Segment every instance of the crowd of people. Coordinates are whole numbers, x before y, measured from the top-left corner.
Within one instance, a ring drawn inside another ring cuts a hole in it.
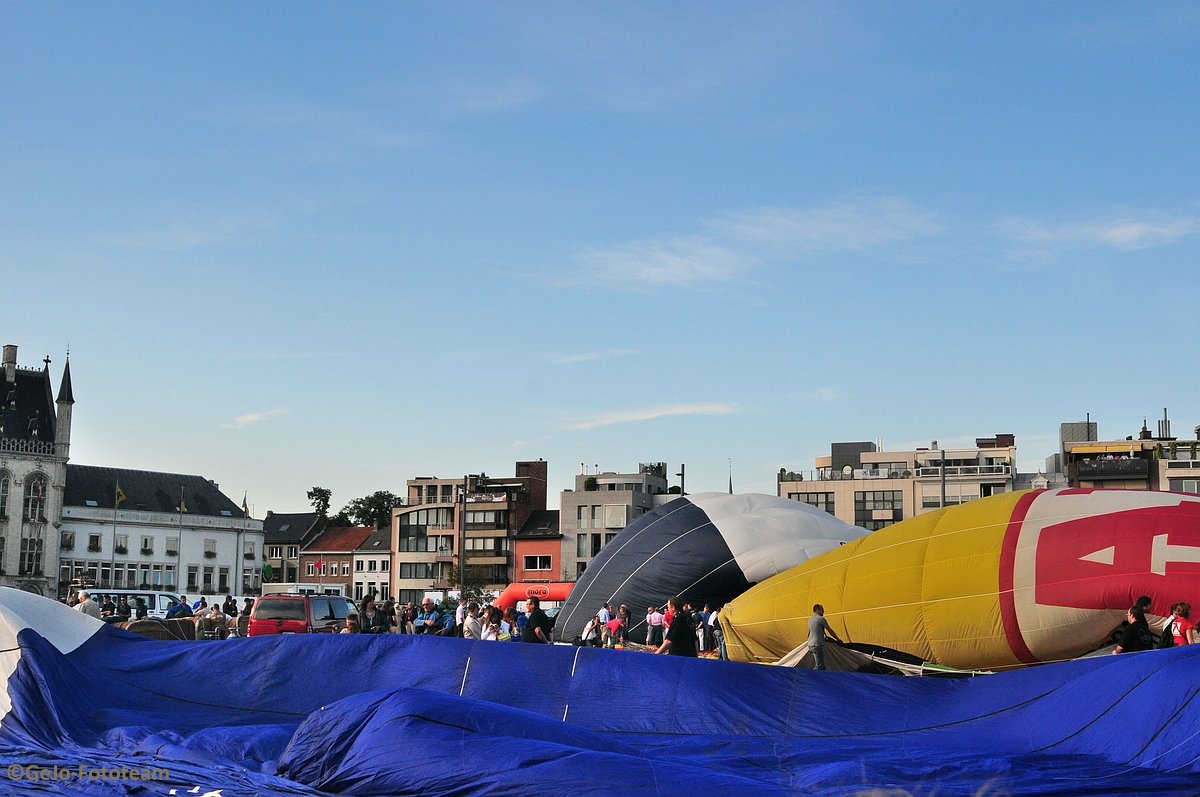
[[[377,602],[372,595],[362,600],[358,615],[348,616],[340,633],[367,633],[372,634],[393,633],[459,637],[484,641],[509,641],[550,644],[553,624],[540,605],[540,600],[534,596],[528,599],[526,612],[522,613],[511,607],[503,610],[494,606],[482,606],[476,601],[460,601],[455,608],[441,607],[426,596],[417,607],[410,601],[402,605],[390,599]]]
[[[670,598],[663,607],[648,606],[644,620],[646,645],[656,653],[696,657],[702,654],[715,654],[722,659],[727,658],[719,617],[720,608],[705,604],[702,609],[696,609],[691,603],[678,598]],[[633,625],[629,607],[623,604],[615,608],[606,602],[589,621],[575,641],[579,644],[599,647],[624,648],[630,643],[629,633]]]
[[[1190,620],[1191,605],[1187,602],[1177,602],[1171,608],[1171,614],[1160,629],[1151,629],[1146,616],[1152,602],[1150,596],[1141,596],[1127,612],[1125,621],[1114,634],[1116,644],[1112,653],[1117,654],[1160,648],[1168,648],[1180,645],[1193,644],[1197,643],[1197,633],[1196,624]]]

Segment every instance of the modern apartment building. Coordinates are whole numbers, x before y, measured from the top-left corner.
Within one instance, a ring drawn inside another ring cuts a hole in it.
[[[575,476],[574,489],[561,492],[559,522],[562,550],[561,576],[566,580],[576,580],[599,551],[628,525],[643,514],[679,496],[669,493],[666,463],[641,463],[635,473],[602,472],[590,473],[585,471]]]
[[[547,485],[547,462],[540,460],[516,462],[513,477],[491,477],[483,473],[454,478],[418,477],[408,480],[405,504],[393,510],[392,523],[392,593],[399,602],[413,600],[417,605],[425,592],[446,591],[459,586],[464,556],[467,585],[498,593],[511,581],[513,573],[512,539],[535,511],[546,509]]]
[[[939,447],[936,441],[913,450],[886,451],[876,442],[845,442],[832,444],[830,455],[816,458],[814,471],[807,473],[780,469],[777,480],[777,495],[807,503],[852,524],[871,530],[882,528],[924,512],[1012,490],[1017,482],[1015,437],[1010,434],[999,434],[989,438],[977,438],[972,447]]]
[[[1171,435],[1171,424],[1164,409],[1164,416],[1157,424],[1157,433],[1152,433],[1145,420],[1138,434],[1119,439],[1101,440],[1095,423],[1087,423],[1087,436],[1082,440],[1077,432],[1084,423],[1064,423],[1060,430],[1060,452],[1047,460],[1047,466],[1060,465],[1068,486],[1086,488],[1133,489],[1200,493],[1200,426],[1195,429],[1195,439],[1181,440]]]

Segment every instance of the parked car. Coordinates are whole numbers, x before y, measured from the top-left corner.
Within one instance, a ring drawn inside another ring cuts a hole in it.
[[[274,594],[261,596],[255,602],[251,614],[248,629],[248,636],[303,633],[338,633],[344,625],[347,616],[358,613],[355,604],[345,597],[328,595]]]

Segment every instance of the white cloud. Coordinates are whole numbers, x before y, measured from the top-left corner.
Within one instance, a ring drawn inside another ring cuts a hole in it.
[[[592,249],[584,252],[578,257],[585,269],[578,281],[619,290],[644,290],[669,286],[686,287],[702,284],[720,283],[741,280],[750,270],[754,262],[749,255],[711,242],[699,237],[677,237],[629,242],[606,249]]]
[[[861,250],[937,234],[942,232],[937,216],[907,200],[893,197],[868,197],[854,202],[841,202],[818,208],[764,208],[751,211],[726,214],[712,221],[712,229],[727,237],[751,245],[782,247],[794,255],[808,255]]]
[[[587,250],[577,256],[580,270],[567,284],[596,286],[616,290],[646,291],[663,287],[698,287],[743,282],[757,270],[771,264],[831,253],[860,251],[942,233],[937,215],[907,200],[893,197],[867,197],[854,201],[844,201],[817,208],[766,208],[723,214],[701,222],[704,233],[655,237]]]
[[[638,351],[630,349],[614,349],[591,352],[584,352],[547,355],[546,361],[554,365],[565,365],[586,362],[591,362],[619,357],[635,355]]]
[[[285,414],[289,411],[285,408],[277,408],[262,412],[257,412],[240,415],[233,419],[232,423],[222,424],[222,428],[230,428],[241,429],[268,420],[269,418]]]
[[[617,412],[606,413],[587,420],[570,424],[568,428],[584,431],[607,426],[654,420],[658,418],[691,415],[706,415],[729,414],[734,411],[734,405],[723,403],[706,403],[702,404],[690,404],[634,409]]]
[[[1058,224],[1051,224],[1023,218],[1010,218],[1001,223],[1001,229],[1020,243],[1035,250],[1062,249],[1077,247],[1100,247],[1123,251],[1132,251],[1173,244],[1187,237],[1200,234],[1200,215],[1176,215],[1153,210],[1140,212],[1120,214],[1108,219]]]

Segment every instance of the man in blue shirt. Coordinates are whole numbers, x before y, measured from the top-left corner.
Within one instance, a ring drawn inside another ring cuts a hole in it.
[[[433,605],[432,601],[428,598],[424,598],[421,605],[421,609],[414,622],[414,633],[434,635],[438,633],[441,627],[442,618],[440,613]]]

